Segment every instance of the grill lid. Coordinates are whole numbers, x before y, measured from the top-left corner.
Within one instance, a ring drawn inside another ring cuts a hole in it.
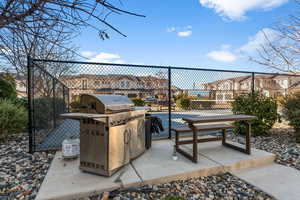
[[[90,94],[83,94],[81,97],[81,102],[84,107],[85,110],[82,110],[88,113],[95,113],[102,114],[113,113],[132,110],[134,109],[134,105],[132,101],[126,96],[120,95],[110,95]]]
[[[95,94],[91,94],[91,96],[93,96],[101,101],[104,105],[109,106],[113,106],[132,105],[132,106],[134,105],[132,101],[126,96],[122,95],[105,95]]]

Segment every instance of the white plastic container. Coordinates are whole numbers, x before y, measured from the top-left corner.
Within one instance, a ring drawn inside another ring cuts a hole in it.
[[[65,139],[62,144],[62,157],[65,159],[73,159],[78,157],[79,156],[80,148],[80,142],[78,138],[75,138],[72,137]]]
[[[177,152],[175,146],[174,147],[172,157],[173,160],[176,161],[178,160]]]

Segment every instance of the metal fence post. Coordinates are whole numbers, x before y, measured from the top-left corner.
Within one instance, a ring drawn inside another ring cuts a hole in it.
[[[252,77],[251,90],[251,91],[252,96],[255,92],[255,74],[256,73],[252,72]]]
[[[70,112],[70,90],[71,89],[67,88],[67,100],[68,102],[67,111]]]
[[[55,92],[56,92],[55,88],[56,86],[56,82],[55,81],[57,80],[53,79],[52,78],[53,84],[52,88],[53,86],[53,124],[55,129],[56,125],[56,97]]]
[[[63,112],[66,112],[67,109],[66,108],[67,103],[66,105],[66,100],[65,95],[66,97],[65,92],[65,86],[61,87],[63,88],[63,108],[64,106],[63,110],[64,108]]]
[[[64,112],[70,112],[69,109],[70,100],[69,97],[69,88],[68,88],[65,86],[63,86],[63,93],[64,107]]]
[[[32,103],[32,80],[31,82],[32,76],[32,67],[33,61],[31,57],[29,55],[27,58],[27,89],[28,107],[28,127],[29,145],[29,153],[33,153],[34,152],[33,141],[33,131],[34,133],[33,126],[32,122],[33,124],[32,117],[33,117],[32,110],[33,112]]]
[[[171,111],[172,113],[171,108],[171,97],[172,93],[171,88],[172,90],[171,85],[171,67],[169,67],[168,70],[168,117],[169,121],[168,122],[169,126],[168,129],[169,133],[169,137],[167,138],[171,139],[172,136],[171,131]]]

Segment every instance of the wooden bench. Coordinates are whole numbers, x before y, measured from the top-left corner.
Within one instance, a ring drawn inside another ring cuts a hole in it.
[[[179,138],[180,133],[182,133],[193,132],[193,131],[190,127],[186,126],[182,126],[171,128],[171,130],[175,132],[175,147],[176,151],[182,154],[188,158],[193,161],[196,159],[191,155],[179,148],[179,145],[194,144],[195,142],[198,143],[209,142],[214,141],[218,141],[222,139],[222,144],[226,146],[226,130],[234,128],[234,126],[230,124],[220,123],[219,124],[199,125],[194,125],[194,127],[197,131],[197,135],[199,136],[208,135],[214,135],[218,134],[218,132],[208,133],[203,133],[202,131],[222,130],[222,137],[203,138],[199,139],[194,137],[193,138],[192,140],[184,140],[180,141]]]

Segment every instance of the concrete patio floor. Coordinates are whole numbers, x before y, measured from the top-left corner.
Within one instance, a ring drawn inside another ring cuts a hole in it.
[[[122,173],[121,179],[124,186],[136,186],[146,184],[153,184],[162,183],[174,180],[191,178],[192,177],[206,176],[226,172],[238,172],[245,169],[263,166],[274,163],[275,155],[261,150],[252,149],[252,154],[248,155],[228,148],[221,145],[221,142],[216,142],[202,143],[198,145],[199,151],[199,160],[197,165],[179,154],[177,161],[172,160],[172,155],[174,142],[170,140],[162,140],[160,141],[153,141],[151,149],[145,152],[142,156],[135,160],[130,164],[123,168],[111,177],[103,177],[82,172],[78,169],[79,163],[79,159],[71,161],[64,161],[61,157],[61,152],[57,152],[48,172],[42,184],[36,199],[38,200],[55,199],[69,199],[82,197],[101,192],[116,189],[120,187],[121,183],[115,182],[116,178]],[[191,146],[187,145],[182,147],[191,152]]]
[[[256,186],[280,200],[300,200],[300,192],[299,188],[300,182],[300,174],[299,170],[289,167],[277,164],[273,164],[264,166],[258,168],[254,168],[249,170],[243,170],[238,172],[232,173],[240,178],[245,180],[250,183]]]

